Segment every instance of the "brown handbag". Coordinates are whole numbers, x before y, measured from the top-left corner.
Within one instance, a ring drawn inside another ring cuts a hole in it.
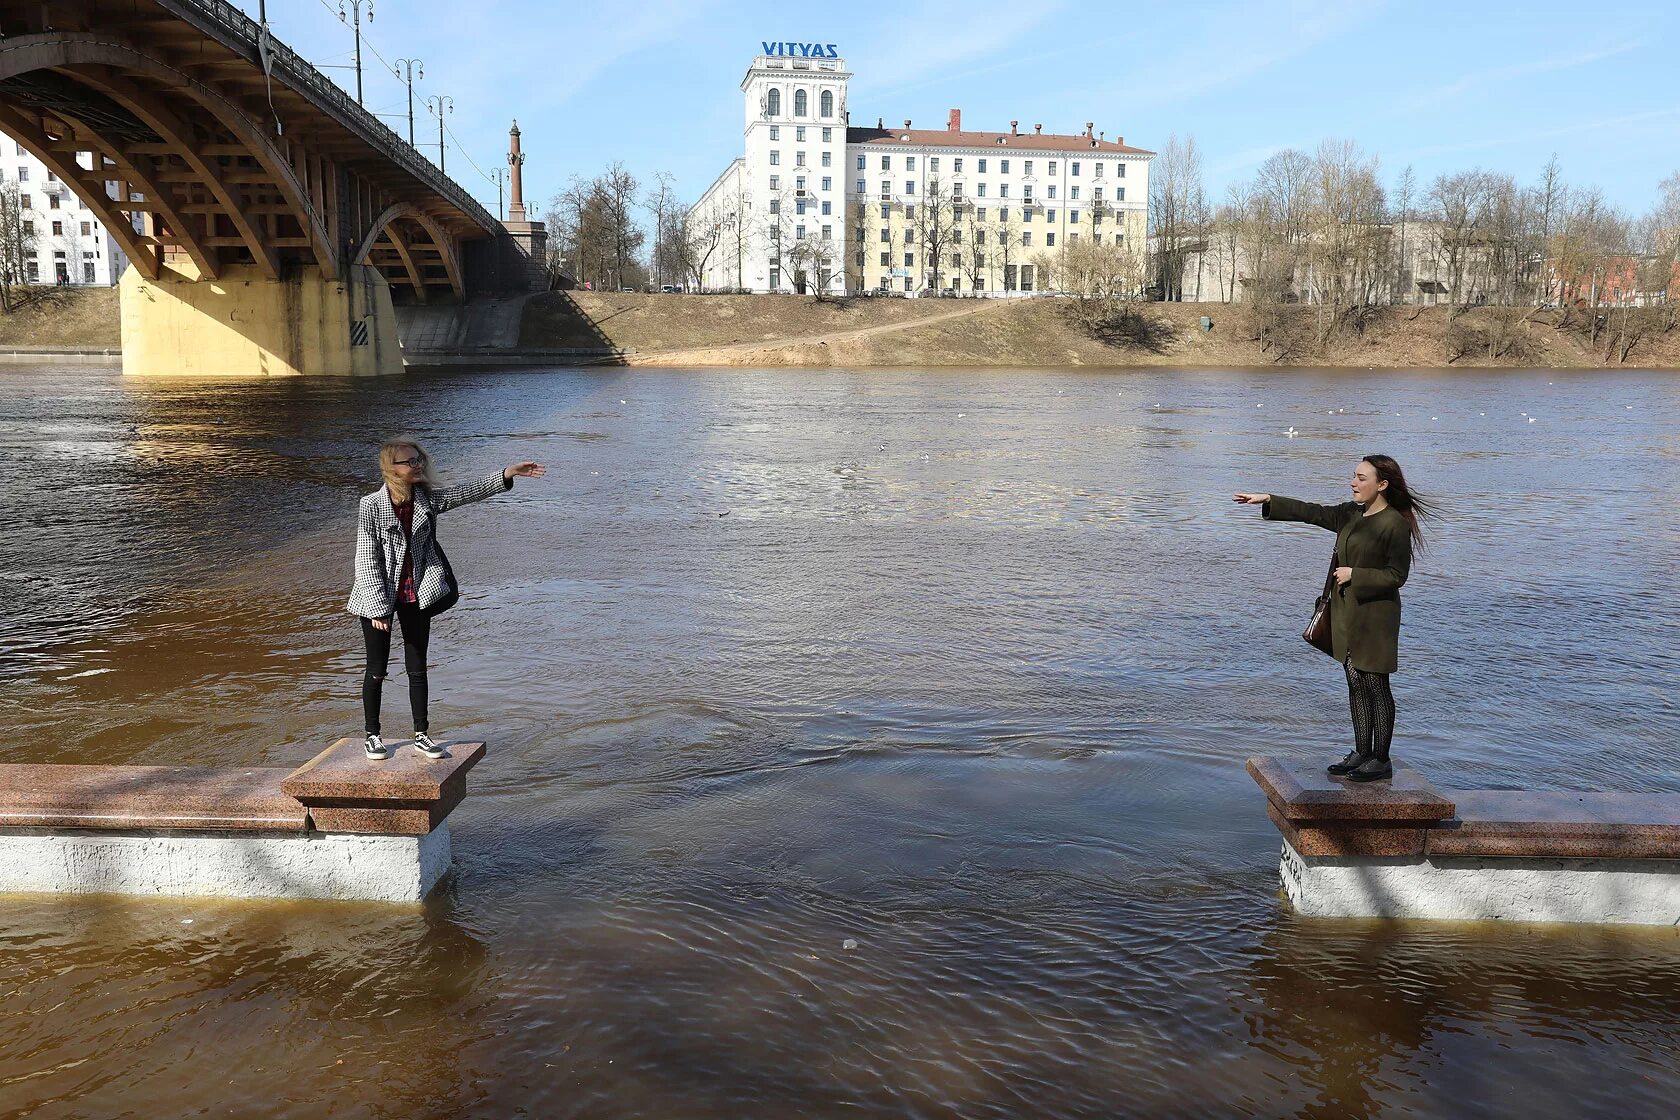
[[[1335,587],[1334,581],[1337,556],[1333,552],[1323,591],[1315,602],[1313,613],[1309,622],[1302,633],[1302,638],[1310,645],[1333,657],[1330,614],[1332,597]]]

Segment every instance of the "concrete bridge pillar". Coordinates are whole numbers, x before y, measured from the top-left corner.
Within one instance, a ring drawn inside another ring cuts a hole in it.
[[[293,268],[280,279],[270,279],[255,266],[224,265],[216,279],[201,279],[185,260],[163,269],[158,279],[149,279],[130,267],[119,282],[124,374],[139,376],[228,376],[371,375],[400,373],[403,367],[389,285],[372,265],[351,265],[342,279],[328,279],[312,264]]]

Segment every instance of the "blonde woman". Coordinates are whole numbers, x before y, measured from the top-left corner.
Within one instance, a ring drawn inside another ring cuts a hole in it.
[[[416,750],[430,758],[446,757],[444,749],[429,736],[426,657],[431,618],[454,605],[459,590],[436,536],[436,518],[446,511],[511,490],[514,477],[541,478],[546,470],[539,462],[520,462],[469,484],[437,490],[432,489],[429,457],[417,441],[403,436],[384,442],[378,458],[385,485],[360,501],[353,587],[347,609],[359,617],[366,647],[366,665],[362,687],[366,757],[373,762],[388,759],[391,753],[380,737],[381,692],[388,668],[393,620],[401,627]]]

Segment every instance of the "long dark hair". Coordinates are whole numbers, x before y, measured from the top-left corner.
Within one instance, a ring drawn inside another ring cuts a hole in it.
[[[1422,498],[1410,489],[1398,462],[1390,456],[1381,454],[1364,455],[1362,461],[1370,464],[1376,473],[1379,482],[1385,481],[1389,484],[1383,494],[1387,504],[1401,514],[1408,524],[1414,548],[1421,551],[1426,544],[1419,520],[1432,520],[1436,514],[1435,504]]]

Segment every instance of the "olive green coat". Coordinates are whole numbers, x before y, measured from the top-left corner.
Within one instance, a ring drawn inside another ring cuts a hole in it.
[[[1409,523],[1390,506],[1366,518],[1360,505],[1350,501],[1332,507],[1276,496],[1262,506],[1262,515],[1269,520],[1304,522],[1336,532],[1335,563],[1353,569],[1351,581],[1332,592],[1330,613],[1333,653],[1337,661],[1366,672],[1389,673],[1397,671],[1401,605],[1399,590],[1408,577],[1412,551]]]

